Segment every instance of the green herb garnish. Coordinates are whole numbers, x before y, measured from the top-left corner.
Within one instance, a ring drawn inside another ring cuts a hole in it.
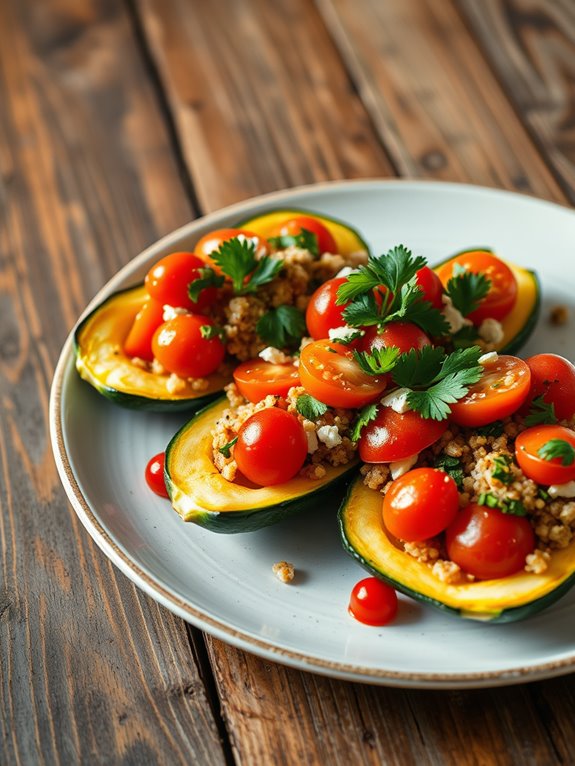
[[[229,442],[217,450],[228,459],[230,457],[231,449],[236,443],[238,440],[238,435]]]
[[[282,268],[283,264],[281,260],[265,255],[258,259],[256,255],[256,244],[250,239],[243,237],[235,237],[223,242],[218,249],[209,255],[219,267],[223,273],[231,279],[235,295],[242,295],[256,292],[258,288],[274,279]]]
[[[313,421],[325,414],[328,408],[325,404],[308,394],[303,394],[298,397],[296,403],[296,411],[308,420]]]
[[[575,461],[575,449],[570,443],[562,439],[551,439],[543,445],[537,450],[537,455],[543,459],[549,461],[553,460],[557,458],[561,458],[561,464],[564,466],[572,465]]]
[[[293,306],[283,305],[270,310],[259,319],[256,325],[256,331],[263,342],[270,346],[282,349],[300,342],[306,331],[306,325],[303,313]]]
[[[382,375],[393,369],[400,354],[399,348],[391,346],[389,347],[374,348],[371,352],[359,352],[355,349],[353,354],[361,369],[368,374],[373,375]]]
[[[493,464],[494,466],[491,472],[492,477],[503,484],[508,485],[513,481],[513,475],[510,470],[510,467],[513,461],[512,456],[507,454],[500,454],[493,459]]]
[[[494,437],[496,438],[500,436],[504,433],[504,424],[502,420],[498,420],[484,426],[477,427],[475,430],[477,435],[488,437]]]
[[[193,280],[188,286],[188,295],[193,302],[197,302],[200,294],[203,289],[210,287],[214,287],[218,288],[222,286],[225,280],[223,276],[216,273],[215,270],[210,267],[203,267],[198,269],[200,276]]]
[[[517,500],[504,500],[498,497],[494,494],[489,492],[480,494],[477,501],[479,505],[483,505],[491,508],[500,510],[502,513],[511,515],[522,516],[526,516],[527,513],[521,501]]]
[[[318,238],[316,234],[307,229],[303,228],[298,234],[292,235],[282,235],[275,237],[267,238],[270,245],[276,249],[281,250],[285,249],[291,246],[307,250],[315,257],[319,257],[320,253],[319,254]]]
[[[224,343],[226,339],[226,333],[224,328],[213,325],[201,325],[200,328],[201,338],[207,339],[220,338]]]
[[[546,424],[554,424],[558,422],[555,412],[554,404],[545,402],[543,395],[533,398],[529,412],[525,419],[525,425],[530,427],[532,426]]]
[[[441,455],[434,461],[434,467],[442,470],[450,476],[455,482],[459,490],[463,490],[463,486],[464,474],[461,459],[447,455]]]
[[[370,422],[376,418],[378,411],[378,403],[373,403],[363,407],[359,412],[357,418],[354,423],[350,437],[350,439],[354,442],[358,441],[360,437],[362,429]]]
[[[465,317],[474,311],[478,307],[480,303],[487,295],[491,286],[491,282],[484,274],[472,272],[459,264],[454,264],[453,275],[448,282],[446,288],[446,294],[451,300],[454,307]]]

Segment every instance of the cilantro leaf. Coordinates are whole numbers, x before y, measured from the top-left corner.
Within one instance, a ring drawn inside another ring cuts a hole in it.
[[[379,280],[379,284],[383,284],[396,298],[402,286],[410,281],[416,275],[417,271],[426,265],[426,259],[421,256],[414,257],[411,251],[403,245],[399,245],[389,250],[385,255],[373,257],[367,262]]]
[[[201,325],[200,328],[201,337],[205,339],[209,339],[218,338],[225,342],[226,338],[226,334],[224,328],[214,325]]]
[[[430,384],[439,373],[446,356],[444,350],[440,347],[435,347],[428,345],[419,350],[413,349],[400,355],[392,373],[393,380],[398,386],[409,388]]]
[[[346,307],[342,313],[342,317],[347,324],[353,327],[369,326],[378,324],[382,321],[382,316],[372,291],[357,298]]]
[[[293,306],[283,305],[270,310],[259,319],[256,325],[256,331],[263,342],[276,348],[283,348],[298,343],[305,334],[306,330],[305,318],[301,311]]]
[[[518,500],[514,500],[498,498],[494,493],[489,492],[485,493],[481,493],[478,498],[477,504],[500,510],[502,513],[519,516],[526,516],[527,514],[522,502]]]
[[[411,409],[415,410],[424,418],[440,421],[446,419],[452,411],[449,405],[455,403],[469,391],[468,387],[459,381],[457,373],[449,376],[423,391],[411,391],[407,396],[407,402]]]
[[[210,267],[203,267],[198,269],[200,276],[188,284],[188,296],[193,302],[197,302],[200,294],[202,290],[208,287],[221,287],[225,280],[223,276],[219,275]]]
[[[385,318],[385,322],[404,321],[413,323],[433,337],[440,337],[449,334],[450,326],[444,315],[428,301],[424,299],[422,292],[414,280],[401,288],[401,304],[393,313],[389,313]]]
[[[478,328],[474,325],[464,325],[455,333],[451,334],[451,341],[454,348],[465,348],[475,344],[475,343],[479,338]]]
[[[575,448],[568,442],[562,439],[551,439],[540,447],[537,451],[537,455],[543,459],[549,461],[557,458],[561,458],[561,464],[564,466],[572,465],[575,461]]]
[[[236,237],[225,241],[220,245],[219,249],[211,253],[211,258],[220,267],[221,271],[231,279],[234,291],[238,295],[256,292],[259,287],[269,282],[277,276],[283,265],[281,260],[265,256],[258,259],[256,255],[256,246],[254,242],[244,237]]]
[[[358,441],[360,437],[362,429],[370,422],[376,418],[378,411],[378,403],[373,403],[365,406],[360,410],[354,424],[349,438],[354,442]]]
[[[513,481],[513,475],[510,470],[510,467],[513,461],[511,455],[502,453],[496,456],[493,460],[493,468],[491,472],[492,478],[497,480],[503,484],[508,485]]]
[[[542,424],[554,424],[558,422],[555,412],[554,404],[545,402],[543,395],[533,398],[529,412],[525,419],[525,425],[529,427]]]
[[[400,354],[399,348],[392,346],[387,347],[375,348],[370,352],[360,352],[354,350],[354,357],[363,371],[371,375],[382,375],[392,370]]]
[[[315,257],[319,257],[319,252],[318,239],[317,235],[308,229],[302,228],[298,234],[292,235],[283,235],[268,238],[268,242],[276,249],[281,250],[293,246],[309,251]]]
[[[303,394],[298,397],[296,403],[296,411],[308,420],[313,421],[322,416],[327,411],[328,406],[308,394]]]
[[[453,275],[448,282],[446,288],[446,294],[451,300],[454,307],[465,317],[474,311],[489,292],[491,285],[491,281],[484,274],[472,272],[458,264],[454,264]]]
[[[477,383],[481,376],[483,371],[482,366],[477,363],[483,352],[479,346],[473,346],[463,349],[459,349],[447,356],[442,365],[438,378],[447,376],[454,373],[475,371],[467,377],[469,377],[469,383]]]
[[[443,454],[436,458],[434,463],[434,467],[444,471],[446,473],[454,480],[459,490],[463,490],[463,485],[464,473],[461,460],[458,458]]]
[[[236,443],[238,440],[238,436],[237,436],[226,444],[224,446],[220,447],[218,451],[227,458],[229,458],[231,449]]]
[[[353,332],[347,332],[343,337],[338,337],[330,332],[330,339],[332,342],[347,346],[356,340],[362,337],[366,333],[362,329],[358,328]],[[335,329],[341,329],[340,327]]]
[[[379,285],[379,280],[376,274],[373,272],[369,265],[361,267],[359,271],[352,273],[347,276],[347,281],[341,284],[337,291],[336,305],[341,305],[353,300],[359,296],[370,293],[375,288]]]

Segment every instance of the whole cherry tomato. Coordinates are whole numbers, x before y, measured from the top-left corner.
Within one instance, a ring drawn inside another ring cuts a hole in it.
[[[349,605],[349,613],[358,621],[365,624],[375,626],[382,626],[388,624],[395,618],[398,608],[398,600],[396,591],[390,586],[375,577],[368,577],[356,583],[352,590]]]
[[[399,461],[418,453],[438,440],[447,429],[448,420],[439,421],[423,418],[418,412],[410,410],[404,413],[398,413],[388,406],[381,406],[375,419],[368,423],[362,430],[359,442],[359,456],[365,463],[383,463]]]
[[[442,282],[437,274],[430,267],[426,266],[418,271],[416,275],[417,283],[422,290],[424,299],[430,302],[435,308],[439,309],[443,308],[442,296],[444,291]]]
[[[300,385],[298,368],[291,363],[283,364],[274,364],[257,358],[240,363],[233,373],[234,380],[241,394],[251,402],[256,403],[262,400],[269,394],[285,397],[291,387]]]
[[[201,326],[213,326],[213,321],[209,317],[191,314],[178,315],[161,325],[156,331],[153,337],[152,346],[155,358],[169,371],[182,378],[200,378],[210,374],[216,370],[223,360],[225,353],[225,348],[219,337],[205,338],[202,334]]]
[[[165,454],[164,452],[160,452],[148,461],[145,471],[145,479],[150,489],[156,494],[167,499],[169,497],[164,478],[164,470]]]
[[[218,274],[221,274],[221,269],[210,256],[214,251],[219,249],[223,242],[237,237],[241,235],[248,239],[253,240],[256,245],[256,250],[262,248],[269,252],[270,248],[269,244],[266,239],[248,230],[233,228],[224,228],[209,233],[203,236],[197,243],[194,249],[195,254],[203,261],[204,265],[208,265],[214,269]]]
[[[157,302],[153,299],[149,298],[137,314],[124,344],[124,352],[131,357],[136,357],[149,361],[153,361],[152,339],[154,334],[157,329],[163,322],[163,308],[162,304]]]
[[[343,312],[349,303],[345,303],[341,305],[336,305],[337,293],[338,288],[348,280],[344,277],[340,277],[329,280],[321,285],[312,295],[306,311],[306,322],[309,333],[314,340],[328,339],[329,335],[329,330],[345,326],[346,322],[343,318]]]
[[[284,222],[279,226],[279,236],[296,236],[301,233],[302,229],[310,232],[316,236],[319,253],[322,254],[327,252],[334,254],[338,252],[336,241],[327,227],[317,219],[303,215],[295,217]]]
[[[177,252],[166,256],[156,263],[148,272],[145,279],[145,286],[148,293],[154,300],[162,305],[185,308],[190,311],[197,312],[204,310],[214,302],[217,292],[216,287],[207,287],[200,292],[197,302],[192,301],[188,293],[189,284],[201,276],[200,269],[205,267],[205,263],[193,254],[186,252]]]
[[[432,344],[427,334],[416,325],[408,322],[390,322],[379,330],[374,327],[367,328],[364,335],[358,343],[357,348],[362,351],[371,352],[375,349],[393,346],[399,348],[401,353],[407,352],[413,348],[419,350],[425,346]]]
[[[575,413],[575,366],[568,360],[558,355],[545,353],[532,356],[525,360],[531,372],[531,386],[525,407],[521,410],[528,410],[534,398],[542,396],[545,403],[553,404],[555,416],[560,420],[569,420]]]
[[[559,425],[543,425],[529,428],[519,434],[515,442],[515,453],[518,464],[527,477],[540,484],[546,485],[566,483],[575,479],[575,431]],[[544,447],[554,441],[554,446],[559,449],[557,457],[552,457],[554,450]]]

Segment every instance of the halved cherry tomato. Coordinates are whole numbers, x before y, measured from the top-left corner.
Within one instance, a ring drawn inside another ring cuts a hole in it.
[[[456,563],[466,572],[481,580],[501,578],[509,576],[523,569],[526,556],[535,548],[535,537],[529,521],[524,517],[508,514],[503,514],[500,510],[474,504],[470,504],[460,511],[446,531],[446,542],[449,559]]]
[[[192,301],[188,294],[188,285],[200,276],[200,269],[206,265],[202,260],[191,253],[185,252],[177,252],[168,255],[161,259],[150,269],[145,278],[145,286],[147,291],[152,298],[161,304],[184,308],[190,311],[199,312],[205,309],[214,302],[217,294],[216,288],[212,287],[204,288],[200,293],[197,302]]]
[[[247,238],[257,240],[256,249],[261,247],[269,252],[270,248],[266,239],[248,230],[232,228],[224,228],[209,233],[203,236],[195,245],[194,252],[203,262],[213,268],[220,275],[221,269],[211,257],[211,253],[218,249],[222,243],[228,240],[242,235]]]
[[[238,440],[234,448],[234,457],[239,469],[245,477],[257,485],[266,486],[284,483],[293,478],[303,466],[308,450],[307,441],[303,427],[295,416],[282,409],[274,407],[258,411],[243,423],[238,434]]]
[[[447,429],[448,422],[423,418],[419,413],[410,410],[404,413],[398,413],[388,406],[381,406],[375,419],[370,422],[363,428],[359,442],[359,456],[366,463],[382,463],[398,461],[419,453],[439,439]]]
[[[156,331],[153,337],[152,346],[155,358],[170,372],[182,378],[199,378],[208,375],[216,370],[223,360],[225,353],[225,348],[218,336],[210,339],[202,337],[201,327],[207,325],[214,325],[213,320],[206,316],[190,314],[178,315],[161,325]]]
[[[146,467],[145,474],[146,481],[150,489],[156,494],[167,499],[169,497],[164,478],[164,471],[165,453],[161,452],[150,459]]]
[[[575,448],[575,431],[559,425],[543,425],[529,428],[518,435],[515,442],[515,451],[517,462],[526,476],[536,482],[544,485],[561,484],[571,481],[575,479],[575,462],[563,466],[562,458],[558,457],[548,461],[537,453],[546,443],[552,440],[562,440]]]
[[[386,388],[386,376],[373,376],[363,372],[353,357],[352,351],[343,345],[320,339],[304,347],[301,352],[299,370],[301,384],[313,397],[332,407],[357,408],[377,399]]]
[[[304,229],[316,235],[319,253],[337,253],[337,245],[335,240],[331,233],[326,226],[316,219],[309,216],[297,216],[282,223],[279,228],[279,236],[297,236]]]
[[[407,352],[413,348],[419,350],[425,346],[432,344],[427,334],[416,325],[408,322],[391,322],[378,331],[375,327],[367,328],[364,335],[358,343],[358,350],[370,352],[376,349],[393,346],[398,347],[401,353]]]
[[[383,505],[383,519],[385,526],[391,534],[402,540],[411,542],[425,540],[435,536],[448,527],[454,519],[459,509],[459,497],[456,483],[448,474],[438,469],[428,468],[418,468],[407,472],[393,482],[384,496]]]
[[[338,277],[323,283],[312,295],[306,311],[306,322],[309,333],[314,340],[327,339],[329,335],[329,330],[345,326],[346,322],[343,318],[343,312],[349,303],[345,303],[341,305],[336,305],[337,293],[338,288],[348,280],[344,277]]]
[[[362,623],[374,626],[382,626],[388,624],[395,618],[398,608],[398,600],[396,591],[389,585],[374,577],[367,577],[357,583],[352,590],[348,609],[351,616]]]
[[[464,253],[450,260],[438,268],[437,272],[444,286],[453,275],[454,264],[458,264],[471,272],[484,274],[492,282],[487,296],[480,303],[477,309],[469,314],[468,318],[475,324],[479,324],[485,319],[490,317],[499,320],[503,319],[514,307],[517,297],[517,282],[511,269],[500,259],[489,251],[478,250]]]
[[[137,314],[124,344],[124,352],[131,357],[137,357],[149,361],[153,361],[152,340],[153,336],[158,327],[163,323],[163,305],[150,298],[146,302]]]
[[[268,394],[285,397],[291,387],[296,386],[300,384],[298,368],[291,363],[283,364],[275,364],[267,362],[260,358],[256,358],[242,363],[236,367],[233,373],[234,380],[241,394],[251,402],[256,403],[265,398]]]
[[[529,357],[525,360],[531,371],[531,387],[524,410],[527,412],[534,398],[542,396],[545,402],[553,404],[556,417],[560,420],[569,420],[575,413],[575,367],[570,361],[556,354],[540,354]]]
[[[443,306],[442,297],[444,291],[442,282],[437,274],[427,266],[425,266],[417,272],[416,277],[417,283],[423,292],[423,298],[431,303],[436,308],[441,310]]]
[[[478,427],[506,417],[518,410],[527,398],[530,387],[530,371],[528,365],[522,360],[516,357],[501,355],[492,362],[484,366],[484,371],[480,380],[470,388],[468,394],[451,406],[451,419],[459,425],[471,427]]]

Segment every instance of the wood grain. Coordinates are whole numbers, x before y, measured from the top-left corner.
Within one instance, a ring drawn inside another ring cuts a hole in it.
[[[107,278],[148,243],[194,215],[183,192],[169,139],[144,69],[128,17],[119,2],[58,0],[38,2],[0,2],[0,217],[0,530],[1,552],[0,613],[0,684],[2,699],[0,760],[3,764],[170,763],[225,763],[216,725],[183,623],[135,589],[96,548],[67,504],[51,456],[46,418],[50,378],[63,339],[87,301]]]
[[[508,96],[536,140],[546,161],[555,172],[571,203],[575,203],[575,144],[574,137],[575,111],[575,5],[569,0],[488,0],[480,3],[475,0],[458,0],[487,57],[504,85]]]

